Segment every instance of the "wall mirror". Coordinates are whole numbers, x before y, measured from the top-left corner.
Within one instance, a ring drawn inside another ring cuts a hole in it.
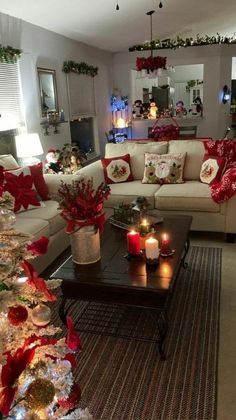
[[[56,71],[54,70],[42,68],[37,68],[39,84],[40,97],[41,105],[42,116],[44,116],[49,112],[58,112],[58,100],[57,96],[56,77]]]

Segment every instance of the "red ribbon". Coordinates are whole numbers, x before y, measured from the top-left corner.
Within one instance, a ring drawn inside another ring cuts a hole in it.
[[[95,216],[89,219],[84,220],[72,219],[71,219],[69,214],[68,211],[64,210],[61,214],[61,215],[66,222],[67,222],[66,233],[73,233],[77,226],[81,227],[94,225],[98,228],[101,233],[103,229],[105,222],[105,214],[103,213],[98,216]]]
[[[28,278],[27,281],[29,284],[34,286],[38,291],[43,292],[44,296],[46,297],[48,301],[56,301],[57,299],[55,295],[48,289],[46,283],[44,279],[38,276],[38,274],[34,269],[32,265],[27,261],[23,260],[22,264],[21,262],[21,267],[22,267],[25,273]]]

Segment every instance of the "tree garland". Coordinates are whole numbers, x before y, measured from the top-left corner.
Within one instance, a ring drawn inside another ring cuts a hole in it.
[[[22,52],[20,49],[16,49],[10,46],[4,47],[0,44],[0,62],[12,63],[16,63],[17,61],[20,57]]]
[[[81,74],[90,75],[88,76],[95,77],[98,73],[98,67],[95,67],[91,65],[89,65],[84,62],[77,63],[73,61],[65,61],[63,64],[63,66],[62,71],[66,73],[75,72],[73,73]]]
[[[202,45],[225,44],[236,44],[236,39],[234,36],[228,37],[230,36],[221,36],[218,32],[216,36],[207,36],[209,35],[200,36],[197,33],[196,39],[191,38],[193,37],[183,39],[178,36],[174,39],[169,38],[164,40],[160,40],[158,39],[151,42],[147,42],[143,44],[135,45],[129,48],[129,52],[136,51],[140,51],[160,49],[175,49],[183,47],[197,46]]]

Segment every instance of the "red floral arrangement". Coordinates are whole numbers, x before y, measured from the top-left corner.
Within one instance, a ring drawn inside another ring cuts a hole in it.
[[[179,134],[179,127],[175,125],[171,124],[167,124],[169,125],[155,126],[152,130],[153,138],[159,140],[166,140],[177,139]]]
[[[164,57],[158,56],[154,57],[151,56],[147,58],[141,57],[137,57],[136,62],[136,68],[139,72],[140,71],[144,69],[148,71],[153,71],[159,69],[159,68],[166,69],[166,61],[167,61],[166,57]]]
[[[103,210],[104,199],[107,199],[110,193],[110,187],[103,183],[102,183],[94,190],[92,178],[86,181],[83,179],[74,181],[70,184],[61,181],[61,186],[58,191],[60,208],[62,209],[61,216],[66,220],[67,224],[66,233],[73,233],[75,230],[84,226],[95,225],[102,231],[105,221],[105,216]]]

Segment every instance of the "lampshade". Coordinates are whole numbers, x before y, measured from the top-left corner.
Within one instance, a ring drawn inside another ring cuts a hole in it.
[[[22,158],[26,158],[36,156],[43,154],[43,150],[39,136],[37,133],[26,133],[15,136],[15,140],[16,150],[17,157]]]

